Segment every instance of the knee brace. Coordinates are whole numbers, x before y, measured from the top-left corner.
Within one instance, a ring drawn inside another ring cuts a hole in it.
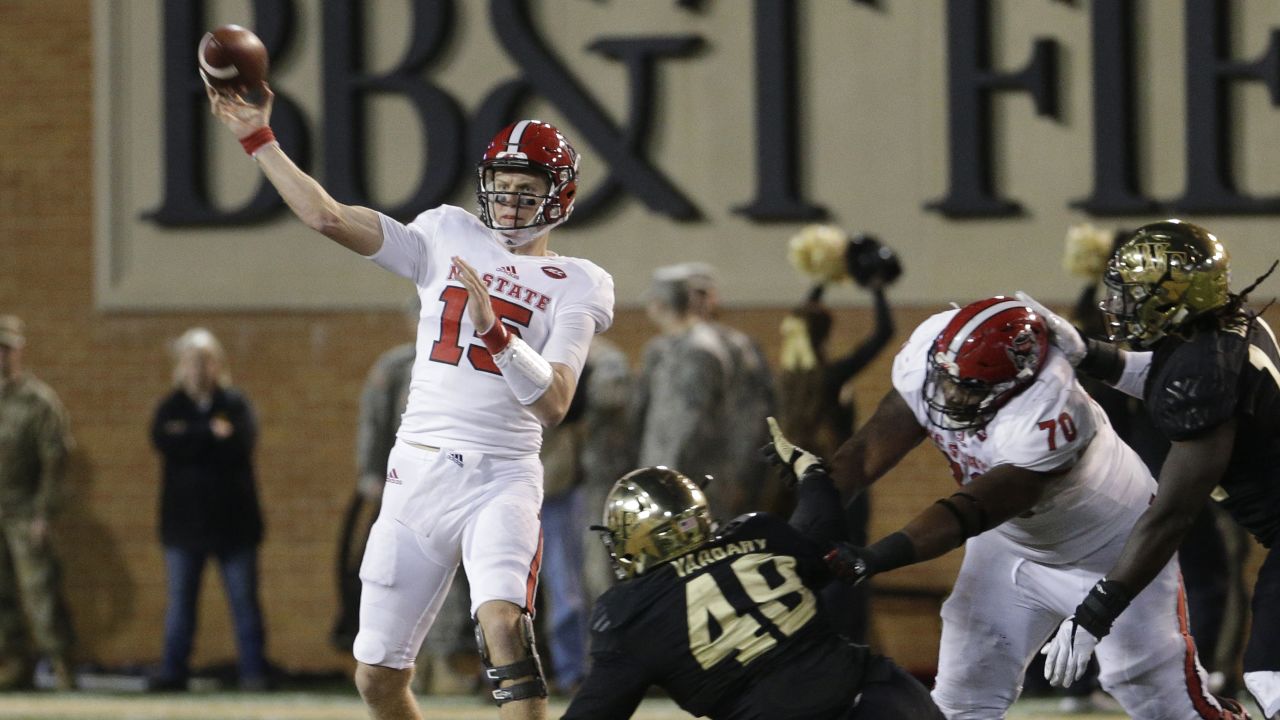
[[[492,682],[495,688],[491,694],[496,704],[500,706],[510,702],[532,698],[547,697],[548,691],[540,659],[536,649],[532,617],[525,611],[520,615],[519,626],[519,638],[526,653],[525,657],[509,664],[495,667],[491,661],[483,629],[479,621],[475,622],[475,630],[476,640],[487,678]],[[499,684],[504,680],[508,680],[532,675],[531,679],[504,688]]]

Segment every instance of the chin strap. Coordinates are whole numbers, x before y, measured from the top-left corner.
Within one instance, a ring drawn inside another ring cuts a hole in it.
[[[546,235],[553,229],[564,222],[563,218],[558,221],[520,228],[505,229],[501,228],[490,228],[495,238],[505,247],[512,249],[522,247]]]

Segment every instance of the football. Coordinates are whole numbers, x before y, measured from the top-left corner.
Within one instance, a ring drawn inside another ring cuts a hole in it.
[[[201,74],[210,85],[218,90],[249,91],[258,89],[266,80],[268,69],[268,56],[264,44],[252,31],[239,25],[229,24],[220,27],[204,35],[198,47],[198,61]]]

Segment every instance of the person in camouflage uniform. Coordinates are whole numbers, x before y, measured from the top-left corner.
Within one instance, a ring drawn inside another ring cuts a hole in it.
[[[741,507],[759,508],[766,477],[767,466],[759,460],[758,450],[769,440],[764,419],[775,414],[776,400],[774,379],[763,351],[757,342],[745,332],[718,321],[720,307],[718,285],[715,268],[705,262],[689,262],[676,266],[678,272],[684,274],[689,285],[692,311],[709,325],[721,338],[731,357],[731,370],[726,399],[729,475],[741,488]]]
[[[628,406],[631,399],[633,381],[629,358],[614,344],[598,335],[592,341],[588,357],[588,366],[592,368],[590,376],[584,378],[588,400],[584,409],[583,423],[585,430],[579,458],[582,474],[582,505],[587,519],[579,527],[583,543],[583,582],[587,598],[592,602],[614,584],[615,577],[610,559],[596,532],[588,527],[599,522],[598,511],[616,479],[630,469],[629,462],[634,451],[633,434],[628,417]]]
[[[655,271],[648,297],[648,316],[660,332],[646,344],[631,408],[632,425],[640,436],[637,465],[679,467],[701,485],[708,475],[714,480],[705,488],[713,506],[730,519],[748,508],[744,484],[730,481],[734,460],[730,455],[732,428],[729,415],[729,394],[735,373],[734,354],[721,334],[695,312],[693,289],[685,266],[668,266]]]
[[[74,638],[61,589],[61,570],[51,542],[50,518],[62,490],[67,458],[72,444],[66,413],[54,390],[22,369],[22,353],[25,342],[23,323],[15,316],[0,316],[0,544],[0,676],[0,682],[10,687],[30,684],[31,658],[26,647],[24,624],[37,652],[50,660],[57,685],[66,690],[73,685],[67,658]]]

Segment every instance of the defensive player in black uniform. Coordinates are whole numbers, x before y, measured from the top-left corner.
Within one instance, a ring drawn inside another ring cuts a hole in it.
[[[774,451],[787,472],[799,479],[797,505],[789,523],[766,513],[744,514],[715,533],[704,493],[686,476],[665,467],[642,468],[622,477],[607,496],[602,534],[621,582],[598,599],[592,621],[592,667],[563,720],[610,720],[630,717],[652,685],[660,686],[688,713],[720,720],[851,720],[855,718],[943,720],[925,687],[895,664],[834,633],[814,593],[832,577],[823,559],[835,541],[845,539],[843,505],[819,458],[788,443],[770,417]]]
[[[1157,497],[1136,524],[1115,567],[1090,592],[1046,648],[1046,676],[1055,684],[1071,684],[1083,671],[1098,641],[1107,633],[1115,619],[1173,555],[1188,527],[1209,497],[1217,501],[1268,550],[1280,535],[1280,353],[1274,333],[1258,315],[1243,306],[1246,296],[1265,276],[1238,295],[1229,291],[1229,255],[1217,237],[1194,224],[1173,220],[1143,226],[1111,256],[1104,278],[1108,294],[1101,306],[1108,318],[1110,340],[1128,344],[1130,352],[1109,343],[1083,340],[1070,323],[1044,310],[1054,341],[1081,370],[1145,401],[1150,419],[1173,444],[1160,472]],[[1252,600],[1253,622],[1244,658],[1244,682],[1268,718],[1280,716],[1280,558],[1270,551],[1259,571]]]

